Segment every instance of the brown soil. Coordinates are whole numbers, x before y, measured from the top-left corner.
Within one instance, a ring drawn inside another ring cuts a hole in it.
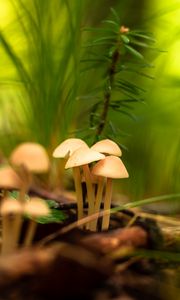
[[[131,226],[127,225],[133,216],[132,211],[125,211],[114,215],[111,219],[111,226],[109,232],[91,233],[76,228],[72,230],[61,232],[53,238],[42,241],[44,237],[59,229],[59,225],[54,224],[39,226],[34,247],[20,250],[12,255],[0,258],[0,300],[54,300],[58,299],[65,300],[76,299],[83,300],[87,299],[92,300],[120,300],[157,299],[161,300],[176,299],[180,296],[178,285],[172,279],[174,275],[174,266],[170,266],[160,261],[142,258],[142,255],[138,255],[138,251],[144,249],[158,250],[162,248],[163,242],[163,237],[160,230],[154,220],[145,218],[137,218]],[[74,212],[70,212],[68,222],[72,222],[75,217]]]

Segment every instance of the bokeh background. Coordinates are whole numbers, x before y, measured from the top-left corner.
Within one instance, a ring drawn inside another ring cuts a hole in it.
[[[155,79],[140,78],[138,83],[146,90],[144,97],[146,103],[133,105],[133,110],[136,120],[129,119],[126,115],[115,114],[110,116],[122,133],[120,142],[124,145],[123,160],[126,165],[130,175],[129,180],[123,180],[117,184],[116,188],[121,194],[125,194],[131,201],[164,194],[178,193],[180,189],[180,58],[180,1],[170,0],[123,0],[75,1],[61,0],[0,0],[0,142],[1,156],[8,156],[14,147],[19,143],[25,141],[34,141],[43,144],[47,149],[50,156],[53,150],[63,139],[75,135],[77,129],[83,129],[87,125],[89,100],[79,100],[79,96],[89,92],[98,82],[100,74],[97,70],[81,74],[81,57],[86,55],[83,44],[88,37],[88,33],[84,33],[82,29],[87,26],[101,27],[103,19],[110,17],[110,7],[116,9],[124,25],[134,29],[139,27],[152,32],[157,41],[157,48],[162,51],[144,49],[144,54],[153,66],[148,72]]]

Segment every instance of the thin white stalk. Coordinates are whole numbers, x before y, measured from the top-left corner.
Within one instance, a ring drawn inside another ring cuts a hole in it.
[[[98,179],[98,183],[97,192],[95,200],[95,206],[94,213],[98,213],[100,211],[100,207],[102,200],[103,191],[104,183],[104,178],[100,176]],[[98,218],[92,222],[92,231],[96,231],[97,229]]]
[[[85,178],[87,190],[88,206],[88,216],[90,216],[94,213],[95,203],[95,195],[93,185],[91,180],[91,176],[90,172],[89,167],[88,165],[84,165],[82,166]],[[91,222],[87,224],[87,229],[93,230],[92,229],[92,222]]]
[[[81,178],[80,169],[79,167],[75,167],[73,168],[73,172],[75,187],[77,198],[77,208],[78,220],[82,219],[83,217],[83,198],[82,191]]]
[[[37,227],[37,222],[33,221],[35,220],[30,220],[29,223],[27,231],[25,238],[24,243],[23,243],[25,247],[30,246],[32,244],[33,238],[34,238]]]
[[[105,194],[104,205],[104,211],[109,210],[111,206],[112,190],[112,180],[111,178],[107,178],[106,190]],[[108,230],[109,226],[110,218],[110,213],[108,214],[103,216],[102,223],[102,230]]]

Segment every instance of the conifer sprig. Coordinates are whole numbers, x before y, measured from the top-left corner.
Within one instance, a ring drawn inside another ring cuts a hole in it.
[[[87,71],[99,67],[104,69],[105,76],[100,80],[100,86],[91,91],[90,95],[97,99],[96,103],[93,103],[89,116],[89,123],[90,127],[93,131],[94,137],[94,142],[110,134],[110,136],[117,139],[117,134],[116,125],[113,121],[109,119],[109,111],[111,110],[126,115],[135,121],[136,117],[130,110],[134,107],[131,106],[136,102],[143,102],[143,94],[145,91],[142,87],[137,85],[122,75],[123,72],[135,73],[135,75],[142,76],[152,79],[152,75],[146,74],[145,70],[153,66],[145,60],[143,53],[143,48],[154,48],[155,40],[151,34],[138,30],[132,30],[122,25],[119,17],[115,10],[111,8],[112,15],[112,19],[104,20],[102,28],[84,28],[85,31],[92,32],[95,36],[92,40],[87,42],[84,47],[88,48],[89,54],[88,59],[82,60],[82,63],[87,65],[82,71]],[[101,47],[101,55],[99,55],[99,47]]]

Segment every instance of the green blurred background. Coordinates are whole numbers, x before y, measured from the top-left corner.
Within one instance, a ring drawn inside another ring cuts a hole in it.
[[[165,51],[164,52],[144,50],[145,55],[153,66],[148,72],[155,78],[151,80],[144,77],[138,79],[138,83],[146,90],[144,97],[146,104],[138,104],[133,106],[133,112],[136,116],[136,121],[132,120],[125,115],[109,114],[123,134],[118,138],[127,150],[123,150],[123,160],[126,165],[130,175],[129,180],[124,180],[117,185],[118,190],[132,200],[151,196],[180,192],[180,119],[179,115],[180,107],[180,58],[179,54],[180,46],[180,1],[170,0],[141,0],[137,1],[129,0],[84,1],[76,0],[72,1],[64,0],[0,0],[0,118],[0,146],[2,154],[7,156],[17,144],[23,141],[34,141],[43,144],[51,155],[53,149],[64,139],[73,135],[77,128],[82,129],[87,126],[89,100],[79,100],[79,96],[88,93],[96,84],[99,80],[100,73],[97,69],[81,74],[81,58],[87,55],[82,46],[89,33],[83,33],[83,27],[88,26],[101,27],[103,19],[108,18],[111,6],[118,12],[123,24],[133,29],[142,28],[153,33],[157,41],[157,48]]]

